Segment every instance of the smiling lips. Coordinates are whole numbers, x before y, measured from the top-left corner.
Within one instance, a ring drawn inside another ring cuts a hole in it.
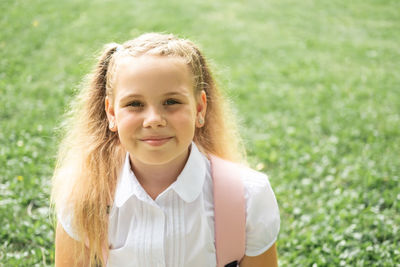
[[[172,139],[172,137],[153,136],[152,136],[150,137],[148,137],[140,139],[140,141],[142,141],[152,146],[160,146],[168,142],[168,141]]]

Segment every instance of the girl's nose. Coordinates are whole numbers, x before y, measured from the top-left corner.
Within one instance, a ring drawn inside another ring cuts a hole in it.
[[[145,117],[143,122],[143,126],[144,128],[153,127],[162,127],[166,126],[167,123],[164,117],[160,111],[155,108],[148,107],[148,112],[146,112]]]

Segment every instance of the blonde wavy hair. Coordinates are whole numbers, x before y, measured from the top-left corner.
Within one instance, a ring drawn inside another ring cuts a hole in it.
[[[105,97],[109,95],[112,99],[118,63],[121,58],[128,56],[136,57],[144,55],[152,55],[181,58],[185,60],[193,73],[195,80],[195,93],[199,94],[203,89],[206,93],[207,99],[207,109],[204,127],[195,129],[194,142],[204,154],[212,154],[228,160],[239,162],[245,160],[245,154],[233,115],[225,99],[217,87],[215,81],[204,57],[198,48],[191,41],[178,38],[170,34],[148,33],[126,42],[121,45],[112,43],[105,46],[92,73],[87,77],[86,82],[79,93],[73,101],[63,127],[64,136],[60,145],[53,180],[51,202],[59,216],[70,216],[73,229],[81,241],[81,248],[74,252],[79,252],[81,257],[86,245],[90,255],[90,267],[99,264],[105,265],[102,255],[102,251],[108,239],[108,215],[109,209],[112,205],[117,181],[126,151],[121,145],[117,133],[110,131],[105,110]]]

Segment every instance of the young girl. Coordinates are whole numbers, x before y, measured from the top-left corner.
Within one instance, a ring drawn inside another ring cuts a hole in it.
[[[86,86],[74,100],[66,129],[66,134],[60,147],[53,185],[52,200],[56,208],[58,220],[56,232],[56,266],[169,266],[216,266],[216,251],[214,243],[214,228],[213,189],[209,158],[211,154],[235,162],[244,162],[244,156],[233,120],[219,91],[203,56],[197,47],[190,41],[163,34],[149,33],[120,45],[112,44],[106,46]],[[275,244],[279,230],[279,213],[275,197],[266,176],[242,166],[241,178],[244,185],[246,207],[246,250],[239,266],[278,266]]]

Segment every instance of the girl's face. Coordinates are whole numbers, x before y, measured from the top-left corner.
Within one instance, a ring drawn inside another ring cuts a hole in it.
[[[173,161],[177,162],[186,160],[188,149],[193,139],[196,127],[202,126],[199,122],[199,116],[205,117],[206,105],[206,96],[204,92],[199,95],[194,95],[194,78],[189,68],[182,59],[174,57],[144,55],[137,57],[126,56],[118,62],[113,99],[107,97],[105,105],[107,114],[110,121],[114,121],[116,126],[112,130],[117,131],[122,145],[130,153],[132,162],[138,161],[142,163],[151,165],[158,164],[166,164]]]

